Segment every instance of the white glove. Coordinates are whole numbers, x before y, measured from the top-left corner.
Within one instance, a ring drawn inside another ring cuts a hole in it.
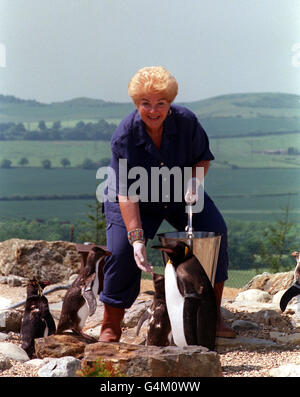
[[[186,204],[190,204],[191,205],[198,201],[198,190],[201,184],[197,178],[194,177],[190,179],[189,180],[187,184],[187,190],[185,196],[185,200]]]
[[[137,241],[133,243],[134,254],[134,258],[138,267],[143,271],[153,273],[153,268],[151,264],[147,262],[147,257],[146,248],[145,244],[138,241]]]

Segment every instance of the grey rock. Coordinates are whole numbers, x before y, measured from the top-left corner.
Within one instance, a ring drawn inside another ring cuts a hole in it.
[[[4,341],[8,339],[9,339],[10,336],[6,333],[0,332],[0,341]]]
[[[3,310],[5,311],[0,311],[0,331],[11,332],[9,331],[16,332],[20,332],[23,314],[19,311],[15,310]]]
[[[27,284],[28,280],[27,278],[14,275],[11,275],[7,276],[7,282],[8,286],[12,287],[25,286]]]
[[[52,283],[60,282],[69,278],[74,273],[79,272],[81,265],[81,257],[76,248],[75,244],[70,242],[60,241],[28,240],[20,239],[10,239],[0,243],[0,274],[4,276],[14,275],[29,278],[35,278],[47,280]]]
[[[235,316],[234,315],[231,311],[224,307],[221,307],[221,314],[224,320],[228,321],[229,320],[233,320]]]
[[[4,371],[12,367],[12,365],[9,359],[3,355],[1,353],[0,355],[0,371]]]
[[[138,300],[136,301],[135,301],[131,308],[127,309],[123,320],[123,326],[125,327],[132,328],[136,326],[139,320],[142,315],[147,309],[147,308],[151,306],[152,302],[153,301],[147,300]]]
[[[83,364],[91,365],[100,357],[105,361],[111,362],[112,365],[118,365],[120,370],[125,376],[142,377],[217,377],[223,376],[219,355],[215,352],[210,351],[206,348],[201,346],[190,346],[184,347],[170,346],[166,347],[148,346],[143,346],[124,343],[105,343],[99,342],[87,345],[86,344]]]
[[[253,338],[238,336],[234,338],[222,338],[220,337],[216,338],[216,349],[218,352],[224,350],[224,348],[227,350],[231,349],[240,348],[245,348],[249,350],[249,351],[254,350],[258,348],[279,348],[283,346],[277,344],[277,343],[267,339],[257,338]]]
[[[296,345],[300,345],[300,333],[287,334],[280,332],[275,331],[271,331],[270,333],[270,337],[276,341],[282,344]]]
[[[258,324],[254,322],[250,321],[242,320],[236,320],[232,323],[231,327],[236,331],[244,329],[243,330],[249,329],[247,330],[254,329],[258,329],[260,328]]]
[[[77,376],[76,372],[81,369],[81,361],[71,356],[67,356],[60,358],[53,358],[46,364],[39,369],[38,372],[39,377],[75,377]]]
[[[28,355],[27,354],[22,348],[17,345],[13,343],[5,342],[0,342],[0,353],[6,357],[10,359],[22,362],[28,361],[29,359]]]

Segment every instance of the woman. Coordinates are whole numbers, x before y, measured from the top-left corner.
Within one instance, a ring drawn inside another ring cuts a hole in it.
[[[155,168],[160,169],[164,167],[181,169],[191,166],[193,179],[197,187],[201,181],[197,180],[197,167],[204,167],[204,176],[208,172],[210,161],[215,158],[210,151],[207,135],[192,112],[181,106],[172,104],[177,94],[178,85],[174,77],[163,67],[146,67],[138,71],[130,81],[128,91],[137,109],[127,116],[116,129],[111,141],[112,156],[111,167],[115,172],[117,183],[115,193],[116,200],[107,200],[104,205],[107,224],[107,249],[113,253],[107,260],[104,270],[104,287],[99,299],[104,303],[104,317],[99,340],[104,342],[119,341],[121,334],[120,324],[123,318],[125,309],[131,306],[139,294],[141,271],[152,272],[152,266],[148,263],[145,246],[147,239],[152,239],[164,219],[178,230],[184,230],[188,220],[185,211],[186,201],[193,202],[197,199],[197,191],[190,186],[187,192],[182,192],[183,200],[175,200],[177,186],[170,182],[170,195],[153,199],[154,189],[148,177]],[[222,236],[214,288],[219,312],[217,328],[217,336],[235,337],[234,331],[225,324],[220,314],[221,299],[224,283],[227,278],[228,257],[227,252],[227,234],[225,222],[209,196],[204,192],[204,209],[193,215],[193,225],[195,230],[221,232]],[[128,173],[124,189],[123,183],[118,183],[122,168],[119,160],[125,160],[129,172],[139,167],[147,173],[142,175],[147,198],[136,200],[136,196],[130,196],[128,192],[133,185]],[[108,186],[111,192],[114,188],[109,181]],[[160,181],[159,187],[162,188],[164,184]]]

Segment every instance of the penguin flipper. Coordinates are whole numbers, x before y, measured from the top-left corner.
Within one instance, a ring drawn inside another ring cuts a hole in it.
[[[210,350],[214,350],[215,346],[216,334],[217,314],[217,310],[215,302],[216,301],[206,302],[203,301],[198,307],[197,316],[197,345],[200,345],[206,347]]]
[[[145,321],[149,319],[153,314],[151,310],[151,308],[148,308],[142,315],[139,320],[137,326],[136,333],[137,337],[139,335],[140,329]]]
[[[97,305],[96,298],[93,292],[92,288],[92,284],[95,279],[96,275],[96,273],[94,273],[86,279],[83,287],[82,288],[82,295],[86,302],[89,310],[89,316],[91,316],[95,313]]]
[[[45,315],[44,320],[45,321],[48,328],[48,336],[49,336],[56,333],[56,326],[53,318],[50,312],[50,311]]]
[[[294,297],[300,294],[300,287],[298,284],[294,283],[283,295],[281,298],[280,303],[280,308],[282,312],[284,312],[290,300]]]
[[[185,298],[184,302],[183,315],[183,322],[184,334],[186,341],[187,345],[197,345],[197,315],[199,303],[199,299],[192,297],[188,298]]]
[[[96,299],[92,290],[93,289],[83,289],[82,294],[82,295],[86,302],[89,310],[89,316],[91,316],[95,313],[97,305]]]

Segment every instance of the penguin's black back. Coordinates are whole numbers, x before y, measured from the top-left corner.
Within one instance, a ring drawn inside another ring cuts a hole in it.
[[[204,269],[196,257],[192,256],[184,262],[178,265],[176,270],[178,287],[179,291],[184,298],[184,332],[188,345],[201,345],[213,350],[215,346],[217,315],[217,308],[214,290],[210,281]]]

